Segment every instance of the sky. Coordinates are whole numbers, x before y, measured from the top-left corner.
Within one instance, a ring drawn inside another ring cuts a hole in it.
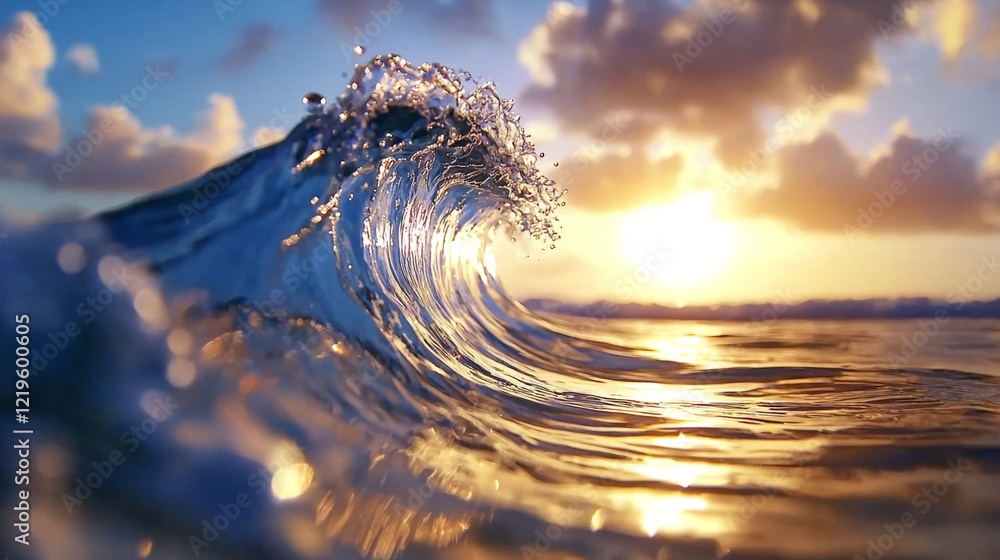
[[[278,139],[302,117],[301,96],[310,90],[337,97],[359,59],[351,50],[359,43],[370,53],[395,52],[415,62],[436,61],[494,82],[503,95],[517,99],[516,109],[541,153],[541,169],[567,191],[561,220],[562,238],[554,251],[524,242],[499,244],[501,276],[516,295],[585,302],[600,299],[681,305],[812,299],[928,296],[943,299],[961,289],[983,300],[1000,294],[1000,0],[672,0],[603,0],[572,2],[469,0],[318,0],[282,4],[257,0],[181,0],[167,4],[101,0],[12,1],[0,7],[0,212],[15,221],[98,211],[190,179],[248,149]]]

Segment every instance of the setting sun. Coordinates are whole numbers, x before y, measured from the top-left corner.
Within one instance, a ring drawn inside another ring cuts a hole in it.
[[[735,242],[733,227],[714,218],[712,212],[714,197],[708,193],[691,193],[681,197],[673,204],[663,207],[649,207],[626,216],[623,221],[621,236],[623,253],[628,262],[635,266],[648,268],[654,277],[668,283],[688,283],[706,279],[719,271],[729,262]]]

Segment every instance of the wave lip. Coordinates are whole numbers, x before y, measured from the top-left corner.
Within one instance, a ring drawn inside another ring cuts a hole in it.
[[[497,275],[493,243],[522,233],[549,244],[558,239],[556,216],[562,192],[536,169],[538,157],[512,111],[513,101],[500,97],[492,83],[477,84],[470,76],[438,64],[415,65],[396,55],[380,55],[358,67],[345,92],[323,110],[306,116],[281,142],[256,151],[159,196],[98,217],[119,245],[159,274],[167,296],[199,292],[207,309],[257,312],[279,322],[304,319],[327,327],[346,345],[369,352],[420,395],[413,413],[437,409],[441,417],[470,391],[493,398],[546,400],[554,394],[531,373],[556,368],[549,348],[557,338],[572,346],[571,337],[557,333],[508,294]],[[580,368],[594,366],[595,354],[582,357]],[[200,200],[198,212],[177,211]]]

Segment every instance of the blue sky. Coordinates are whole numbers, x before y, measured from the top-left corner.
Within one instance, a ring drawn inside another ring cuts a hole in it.
[[[210,0],[183,0],[167,3],[138,3],[124,0],[69,1],[46,25],[59,54],[78,43],[93,44],[100,56],[101,70],[98,76],[82,78],[70,62],[60,59],[49,75],[49,84],[60,96],[60,113],[67,130],[82,129],[91,106],[109,103],[134,87],[147,65],[158,62],[176,67],[176,74],[134,111],[146,126],[170,125],[182,129],[192,126],[211,92],[221,92],[233,96],[249,126],[265,126],[275,108],[297,108],[299,96],[315,89],[330,97],[338,95],[346,82],[341,73],[351,73],[359,59],[345,60],[341,50],[342,43],[354,44],[354,32],[342,30],[319,17],[313,3],[299,2],[278,8],[274,3],[248,0],[218,12]],[[516,44],[544,15],[547,5],[535,2],[519,2],[516,9],[500,11],[496,38],[442,40],[441,34],[420,29],[421,24],[405,20],[406,9],[381,32],[370,39],[369,52],[396,52],[416,61],[440,61],[494,80],[513,96],[528,80],[516,60]],[[262,21],[275,27],[279,38],[272,49],[243,71],[221,71],[218,62],[239,40],[241,30]],[[6,22],[17,10],[40,11],[37,2],[18,0],[6,3],[0,11],[0,21]]]

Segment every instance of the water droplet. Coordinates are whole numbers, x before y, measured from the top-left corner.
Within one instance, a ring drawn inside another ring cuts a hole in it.
[[[356,45],[353,50],[356,55],[358,56],[362,56],[364,55],[366,51],[365,47],[360,45]]]
[[[342,78],[347,78],[348,76],[347,72],[343,72],[341,75]]]
[[[559,162],[555,162],[554,165],[554,167],[558,167],[559,166]]]
[[[317,113],[321,111],[325,108],[326,98],[321,94],[314,92],[310,92],[303,96],[302,101],[305,108],[308,113]]]
[[[544,158],[546,153],[542,152],[538,155],[542,158]]]

